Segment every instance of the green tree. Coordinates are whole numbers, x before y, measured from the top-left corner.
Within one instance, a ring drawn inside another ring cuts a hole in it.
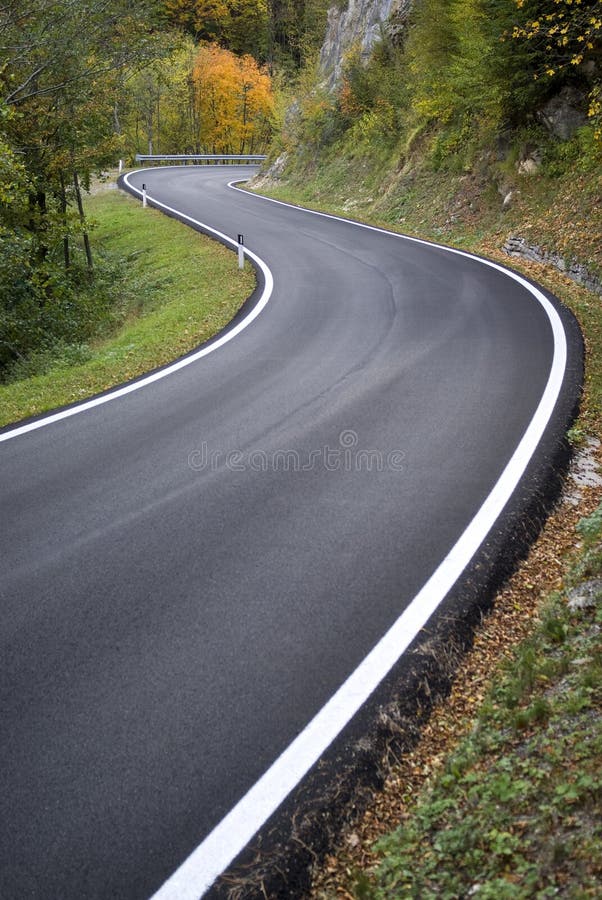
[[[181,40],[180,46],[169,56],[133,75],[127,82],[121,106],[121,120],[128,154],[133,156],[136,152],[147,153],[200,153],[198,111],[192,74],[197,48],[191,38],[186,37]]]
[[[31,0],[26,4],[9,0],[0,7],[0,137],[8,160],[18,159],[19,188],[0,209],[0,222],[4,278],[1,293],[2,331],[0,345],[16,356],[57,335],[77,332],[77,287],[81,277],[79,261],[70,250],[70,237],[82,234],[89,278],[92,273],[92,257],[81,200],[81,184],[87,185],[91,174],[117,159],[119,140],[115,133],[115,109],[125,75],[154,59],[160,48],[156,0],[143,0],[134,7],[126,0]]]
[[[17,114],[5,120],[3,131],[7,142],[21,155],[30,180],[31,227],[38,239],[38,255],[43,258],[47,251],[44,240],[50,221],[50,197],[57,195],[63,212],[71,195],[79,201],[79,180],[88,181],[91,173],[114,161],[118,150],[114,130],[115,103],[124,70],[144,65],[157,54],[158,40],[148,24],[149,14],[155,11],[154,0],[139,3],[134,17],[128,0],[90,0],[84,7],[79,0],[33,0],[24,7],[11,3],[0,10],[0,32],[5,60],[0,75],[0,88],[6,106],[14,108]],[[82,28],[81,13],[87,17]]]

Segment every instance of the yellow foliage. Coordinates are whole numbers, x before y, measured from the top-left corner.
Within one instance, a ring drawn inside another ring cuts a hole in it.
[[[264,148],[269,137],[270,125],[274,110],[274,101],[270,76],[250,55],[239,57],[213,43],[200,47],[194,65],[192,76],[200,130],[200,144],[215,153],[252,153]]]
[[[602,44],[602,0],[555,0],[547,6],[549,11],[514,28],[513,35],[514,39],[538,42],[545,50],[547,61],[540,70],[534,73],[534,77],[554,77],[566,70],[580,66],[589,59],[594,59]],[[602,141],[599,75],[595,79],[590,94],[589,115],[594,124],[594,133],[596,141]],[[526,0],[515,0],[515,4],[518,9],[524,8]]]
[[[546,49],[553,53],[555,66],[549,66],[545,74],[552,76],[564,68],[581,64],[584,59],[584,50],[594,50],[602,38],[602,0],[554,0],[550,11],[513,28],[513,37],[517,39],[542,40],[546,42]],[[526,0],[514,0],[518,9],[524,8]]]

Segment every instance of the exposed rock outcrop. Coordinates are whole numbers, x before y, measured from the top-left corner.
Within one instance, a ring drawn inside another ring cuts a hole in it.
[[[537,113],[537,117],[550,133],[562,140],[569,140],[577,129],[586,124],[587,120],[586,104],[582,93],[572,86],[564,86],[557,95],[549,100]]]
[[[536,245],[531,245],[522,237],[510,235],[505,243],[503,249],[508,255],[553,266],[578,284],[590,290],[602,295],[602,280],[591,272],[584,264],[566,259],[558,253],[540,248]]]
[[[516,166],[518,174],[527,176],[537,174],[541,168],[542,160],[542,154],[540,149],[526,144],[521,150]]]
[[[289,153],[283,152],[253,179],[251,183],[253,187],[258,190],[264,189],[268,189],[278,183],[282,177],[289,161]]]
[[[374,45],[385,32],[400,41],[407,24],[414,0],[349,0],[347,7],[334,5],[329,9],[326,35],[320,54],[320,68],[331,89],[339,82],[343,61],[346,53],[353,47],[359,47],[362,59],[368,60]]]

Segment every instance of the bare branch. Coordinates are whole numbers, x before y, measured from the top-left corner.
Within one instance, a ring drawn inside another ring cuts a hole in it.
[[[22,84],[8,95],[5,99],[6,105],[14,105],[20,101],[15,99],[17,95],[27,88],[29,84],[37,78],[48,66],[40,66],[35,70],[34,70]],[[27,96],[34,96],[36,92],[32,92]]]

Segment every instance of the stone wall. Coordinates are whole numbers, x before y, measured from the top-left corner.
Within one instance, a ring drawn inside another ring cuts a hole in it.
[[[505,243],[503,249],[508,255],[553,266],[578,284],[602,296],[602,279],[593,274],[584,264],[574,261],[567,260],[558,253],[540,248],[536,245],[529,244],[525,239],[515,235],[510,235]]]

